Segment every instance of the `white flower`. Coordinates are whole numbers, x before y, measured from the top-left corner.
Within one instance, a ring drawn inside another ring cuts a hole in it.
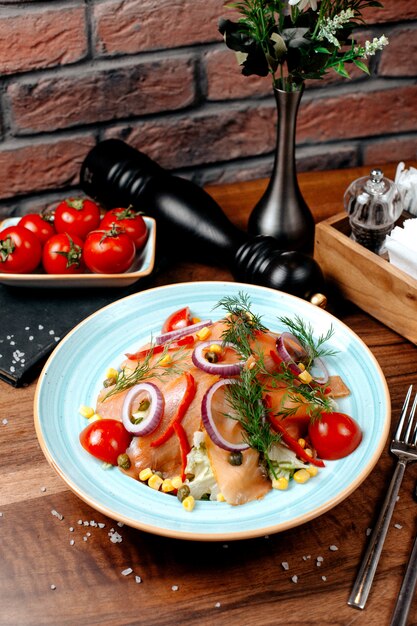
[[[366,40],[364,50],[362,55],[364,59],[369,56],[373,56],[378,50],[382,50],[389,42],[388,38],[383,34],[379,39],[375,37],[371,42]]]
[[[300,11],[302,11],[310,6],[313,11],[317,11],[317,0],[289,0],[289,5],[293,6],[297,6]]]
[[[319,31],[317,37],[318,40],[326,39],[331,43],[340,48],[340,44],[336,36],[336,31],[341,28],[342,28],[344,24],[348,23],[350,19],[354,17],[354,12],[351,8],[346,10],[343,10],[338,14],[332,18],[325,18],[320,25]]]

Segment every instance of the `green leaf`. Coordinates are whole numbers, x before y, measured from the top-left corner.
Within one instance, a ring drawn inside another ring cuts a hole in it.
[[[337,73],[342,76],[346,78],[350,78],[350,76],[348,72],[346,70],[343,62],[341,62],[334,68]]]
[[[368,75],[370,74],[368,66],[363,62],[358,60],[355,60],[353,61],[356,66],[364,72],[368,74]]]
[[[323,47],[317,47],[316,49],[315,47],[315,52],[319,53],[328,54],[330,55],[332,53],[327,48]]]

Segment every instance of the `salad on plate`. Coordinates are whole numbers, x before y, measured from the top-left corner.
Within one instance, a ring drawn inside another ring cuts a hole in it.
[[[284,490],[295,488],[313,478],[320,471],[325,471],[326,461],[344,458],[361,444],[362,432],[354,418],[338,411],[337,399],[351,393],[339,376],[328,374],[325,357],[335,353],[326,346],[333,333],[333,327],[317,338],[311,325],[298,316],[277,318],[277,328],[269,329],[252,309],[249,297],[243,291],[235,295],[222,298],[214,309],[223,311],[218,320],[194,318],[188,306],[175,311],[165,321],[159,334],[126,358],[118,368],[109,367],[94,408],[83,404],[80,410],[89,422],[80,434],[80,442],[87,452],[106,464],[118,466],[126,475],[168,495],[175,495],[187,511],[192,511],[198,500],[224,501],[231,505],[240,505],[263,498],[271,489]]]

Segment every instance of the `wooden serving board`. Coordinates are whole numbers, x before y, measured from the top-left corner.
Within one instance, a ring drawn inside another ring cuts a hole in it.
[[[368,250],[350,238],[350,229],[349,220],[344,212],[321,222],[316,225],[315,258],[321,267],[330,287],[336,289],[340,295],[353,302],[362,309],[415,344],[417,344],[417,281],[404,272],[389,263],[389,261]]]

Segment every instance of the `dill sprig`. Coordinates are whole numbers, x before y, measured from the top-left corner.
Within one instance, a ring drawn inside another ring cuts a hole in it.
[[[220,300],[214,308],[223,307],[227,313],[225,320],[227,326],[222,335],[222,341],[225,343],[232,343],[240,354],[246,359],[250,357],[252,353],[250,342],[255,339],[257,332],[266,332],[267,328],[262,324],[260,315],[252,313],[251,308],[250,296],[240,291],[237,296],[227,296]]]
[[[264,388],[257,376],[257,367],[250,369],[244,367],[239,378],[232,384],[226,386],[226,398],[228,403],[231,408],[231,414],[227,414],[228,417],[238,420],[244,430],[243,436],[246,443],[252,448],[259,452],[262,460],[266,463],[269,471],[276,477],[274,466],[269,457],[268,453],[272,445],[281,442],[281,436],[271,430],[269,422],[266,419],[266,410],[263,403]]]
[[[318,339],[314,339],[314,330],[311,324],[306,322],[296,314],[294,319],[284,316],[279,318],[280,322],[284,324],[303,346],[306,350],[309,356],[309,361],[306,365],[307,368],[310,367],[314,360],[319,357],[330,356],[337,354],[337,350],[330,349],[323,346],[333,336],[334,332],[332,324],[326,334],[320,335]]]
[[[169,365],[161,365],[162,360],[166,357],[170,344],[166,344],[163,351],[153,363],[152,359],[154,355],[152,345],[142,361],[137,363],[135,369],[131,370],[127,368],[122,368],[119,373],[115,384],[105,396],[104,400],[120,392],[125,390],[142,381],[153,377],[159,379],[174,375],[178,375],[182,373],[181,362],[184,357],[184,348],[178,349],[173,356]]]

